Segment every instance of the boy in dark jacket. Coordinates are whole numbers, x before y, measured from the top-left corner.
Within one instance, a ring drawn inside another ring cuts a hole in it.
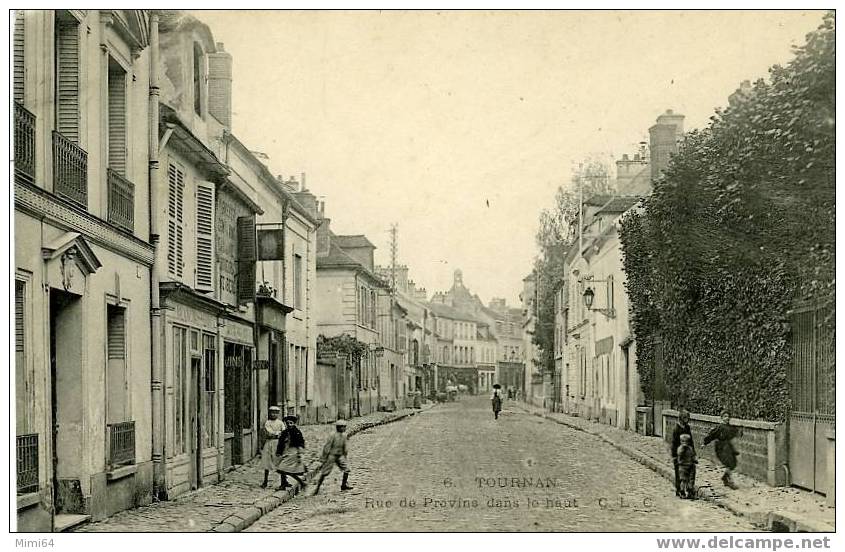
[[[709,432],[705,437],[703,442],[705,446],[712,441],[716,442],[715,446],[716,454],[726,469],[722,479],[723,483],[728,487],[732,489],[738,488],[731,478],[732,472],[736,467],[737,463],[736,458],[739,454],[733,445],[732,441],[735,437],[743,435],[741,429],[734,426],[730,425],[730,415],[727,411],[723,411],[721,415],[722,423]]]
[[[690,499],[695,498],[695,481],[697,460],[694,448],[692,446],[692,437],[688,434],[683,434],[679,437],[681,443],[677,450],[677,468],[680,484],[680,497]]]
[[[678,462],[678,450],[681,445],[681,435],[688,435],[690,439],[689,445],[692,449],[694,455],[695,452],[690,425],[689,426],[690,416],[688,411],[681,409],[678,415],[678,421],[673,431],[672,437],[671,452],[673,462],[675,477],[675,484],[676,496],[682,496],[680,486],[680,480]]]

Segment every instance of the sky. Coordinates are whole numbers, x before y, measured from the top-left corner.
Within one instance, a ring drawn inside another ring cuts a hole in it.
[[[252,150],[268,154],[271,172],[287,176],[306,173],[307,188],[323,200],[335,234],[365,234],[375,246],[376,264],[389,264],[389,226],[398,223],[399,263],[410,266],[410,277],[430,293],[450,288],[454,270],[462,269],[464,284],[484,300],[501,296],[514,305],[537,252],[534,237],[540,210],[551,206],[558,185],[568,185],[574,165],[588,156],[610,161],[633,152],[657,117],[667,109],[686,115],[685,129],[702,128],[744,79],[766,78],[770,65],[789,62],[792,46],[804,44],[804,36],[821,23],[821,11],[711,11],[422,12],[194,11],[233,57],[233,133]]]

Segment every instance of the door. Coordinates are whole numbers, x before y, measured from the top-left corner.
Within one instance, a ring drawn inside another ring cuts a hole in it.
[[[83,324],[81,299],[75,295],[57,290],[50,290],[50,381],[52,428],[51,435],[54,513],[83,513],[85,508],[81,485],[81,468],[84,454],[83,413],[80,397],[82,390],[82,373],[84,340],[80,332]]]
[[[789,420],[789,473],[793,485],[824,494],[828,486],[826,459],[827,432],[834,428],[835,385],[834,378],[834,336],[832,328],[825,324],[825,318],[831,311],[805,306],[792,312],[792,332],[793,360],[789,373],[789,384],[792,409]]]
[[[202,415],[201,410],[203,402],[198,399],[201,395],[201,358],[192,356],[191,361],[189,381],[190,381],[188,406],[190,431],[188,440],[189,446],[189,455],[191,466],[191,488],[196,489],[202,485],[202,429],[201,425]]]

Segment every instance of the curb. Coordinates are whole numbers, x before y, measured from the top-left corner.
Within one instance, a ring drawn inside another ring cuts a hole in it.
[[[790,532],[835,532],[835,527],[827,523],[808,519],[798,514],[784,513],[770,511],[746,509],[712,496],[700,496],[700,500],[706,501],[730,512],[734,515],[748,519],[754,525],[763,529],[770,530],[777,528]],[[550,416],[549,414],[529,410],[519,405],[525,412],[594,436],[625,454],[670,481],[674,482],[674,472],[663,463],[640,451],[615,442],[601,434]]]
[[[269,496],[258,499],[252,505],[244,507],[234,514],[229,515],[207,532],[240,532],[250,526],[263,516],[267,514],[293,498],[303,490],[298,483],[294,482],[289,490],[278,491]],[[427,411],[437,405],[376,421],[363,423],[347,432],[349,438],[365,430],[395,422]],[[309,471],[306,475],[307,480],[311,481],[319,471],[319,467]]]

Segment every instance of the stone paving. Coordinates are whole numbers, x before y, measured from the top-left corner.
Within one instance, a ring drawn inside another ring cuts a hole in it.
[[[271,479],[272,486],[265,490],[260,487],[263,477],[258,458],[254,458],[249,462],[227,473],[222,482],[187,493],[173,500],[154,503],[150,505],[120,512],[105,520],[79,527],[74,532],[197,532],[210,531],[232,516],[236,516],[257,503],[277,498],[276,502],[289,499],[289,493],[275,490],[279,483],[278,476]],[[324,442],[334,429],[333,424],[299,426],[306,441],[305,462],[309,468],[315,468]],[[419,410],[405,409],[393,413],[379,412],[349,420],[349,433],[354,432],[364,426],[406,416]],[[358,437],[351,437],[350,442],[354,444]]]
[[[733,491],[721,483],[723,468],[701,457],[698,465],[696,482],[702,497],[726,508],[736,514],[745,516],[760,526],[770,526],[774,519],[794,530],[826,531],[833,530],[835,523],[835,508],[826,505],[824,497],[791,487],[773,487],[741,474],[734,474],[734,480],[739,488]],[[650,437],[562,413],[549,413],[540,408],[519,402],[519,407],[534,414],[541,415],[566,425],[594,435],[612,443],[634,455],[642,455],[639,459],[673,480],[673,471],[668,446],[660,437]]]
[[[327,479],[319,496],[300,496],[276,508],[246,529],[251,532],[384,531],[728,531],[754,531],[752,523],[708,502],[678,500],[664,478],[595,436],[527,413],[508,400],[499,420],[493,419],[488,398],[465,398],[437,407],[404,421],[364,431],[350,441],[351,491],[339,491],[340,475],[336,469]]]

